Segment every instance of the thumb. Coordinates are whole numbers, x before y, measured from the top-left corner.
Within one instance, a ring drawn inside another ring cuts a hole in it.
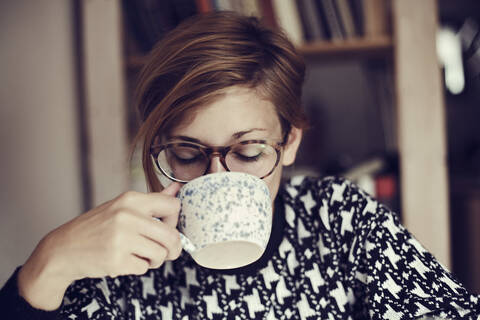
[[[175,197],[178,192],[182,186],[182,184],[178,182],[173,182],[159,193],[170,196]]]

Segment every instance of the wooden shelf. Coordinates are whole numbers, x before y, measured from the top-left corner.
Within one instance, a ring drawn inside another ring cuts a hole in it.
[[[393,53],[393,42],[391,37],[379,37],[375,38],[358,38],[341,41],[328,41],[309,43],[304,44],[298,47],[299,52],[303,54],[305,58],[310,60],[315,59],[322,59],[326,58],[330,59],[361,58],[391,58]],[[133,71],[137,71],[142,67],[145,62],[145,56],[139,55],[135,55],[131,56],[128,56],[126,60],[128,70]]]
[[[356,58],[391,58],[393,54],[393,42],[391,37],[378,37],[374,38],[358,38],[341,41],[329,42],[320,42],[308,43],[301,45],[298,49],[303,54],[306,59],[320,59],[327,58],[331,59]]]

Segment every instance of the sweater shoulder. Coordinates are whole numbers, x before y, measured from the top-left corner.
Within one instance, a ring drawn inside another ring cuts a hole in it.
[[[370,195],[358,187],[357,185],[345,178],[336,176],[329,176],[321,178],[298,176],[291,179],[284,185],[285,193],[285,202],[296,214],[305,219],[312,220],[320,220],[320,226],[324,229],[331,230],[335,229],[343,234],[342,229],[349,227],[353,231],[373,227],[386,213],[391,211],[380,203]]]

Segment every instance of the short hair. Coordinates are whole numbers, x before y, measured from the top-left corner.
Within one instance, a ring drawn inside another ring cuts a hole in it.
[[[136,91],[136,105],[142,124],[135,140],[137,142],[143,139],[142,159],[149,190],[158,192],[161,188],[150,157],[150,146],[157,135],[168,132],[183,120],[192,116],[195,109],[212,102],[228,87],[239,86],[255,89],[261,97],[269,101],[274,105],[282,127],[283,134],[287,135],[291,127],[305,128],[309,125],[301,103],[302,88],[305,75],[305,64],[302,57],[283,33],[266,27],[257,18],[243,16],[233,12],[224,11],[200,15],[186,20],[160,40],[150,53],[140,74]]]

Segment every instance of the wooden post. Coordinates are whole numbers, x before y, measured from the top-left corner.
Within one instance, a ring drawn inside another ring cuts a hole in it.
[[[121,14],[120,1],[112,0],[87,0],[81,1],[82,31],[82,59],[84,70],[84,85],[86,122],[88,139],[88,163],[90,178],[92,205],[96,205],[111,199],[128,188],[129,180],[127,161],[127,123],[125,117],[125,98],[124,69],[122,53],[121,30]]]
[[[436,52],[437,12],[437,4],[435,0],[393,0],[395,43],[396,82],[398,117],[398,138],[401,159],[402,207],[404,224],[439,261],[449,268],[450,262],[449,198],[448,200],[445,118],[444,103],[440,69]]]

